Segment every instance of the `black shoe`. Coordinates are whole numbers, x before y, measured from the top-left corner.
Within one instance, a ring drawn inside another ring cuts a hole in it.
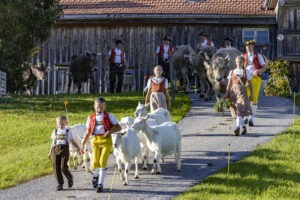
[[[63,190],[63,185],[61,184],[60,183],[57,187],[57,191],[59,191]]]
[[[253,127],[254,125],[253,121],[252,120],[250,121],[249,119],[249,126]]]
[[[239,136],[240,132],[240,128],[238,127],[234,130],[235,136]]]
[[[243,128],[242,126],[242,130],[241,134],[243,135],[247,133],[247,130],[245,125]]]
[[[100,184],[99,184],[96,189],[96,192],[99,193],[103,192],[103,186]]]
[[[70,189],[73,185],[73,180],[69,180],[68,182],[68,186]]]
[[[248,124],[248,118],[245,118],[244,120],[244,124]]]
[[[98,182],[98,180],[99,176],[95,177],[93,177],[92,182],[93,188],[97,188]]]

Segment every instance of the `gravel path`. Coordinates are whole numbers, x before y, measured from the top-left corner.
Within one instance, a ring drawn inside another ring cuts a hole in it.
[[[228,126],[234,127],[235,122],[230,119],[229,112],[223,116],[213,111],[213,102],[205,102],[201,99],[194,98],[190,95],[193,102],[192,108],[179,123],[182,130],[182,171],[178,173],[175,166],[174,159],[171,157],[165,159],[165,163],[162,164],[162,175],[150,175],[150,168],[146,171],[141,169],[141,165],[139,166],[140,179],[134,179],[134,165],[130,173],[130,186],[122,186],[118,172],[116,175],[111,196],[112,200],[136,199],[155,200],[169,199],[185,191],[192,186],[198,183],[206,177],[227,166],[228,138]],[[262,145],[287,128],[293,122],[292,115],[293,105],[290,100],[277,97],[269,97],[261,96],[254,128],[248,128],[248,134],[243,136],[235,137],[232,134],[231,141],[231,162],[238,160],[247,155],[257,147]],[[65,183],[65,190],[56,192],[56,183],[53,175],[45,176],[5,190],[0,191],[0,199],[6,200],[11,199],[28,199],[32,200],[51,199],[108,199],[109,189],[112,180],[115,160],[114,156],[110,156],[107,175],[105,182],[105,188],[103,193],[96,193],[91,186],[91,175],[86,172],[82,169],[76,170],[72,170],[74,177],[74,185],[70,190]],[[299,113],[298,107],[296,112]]]

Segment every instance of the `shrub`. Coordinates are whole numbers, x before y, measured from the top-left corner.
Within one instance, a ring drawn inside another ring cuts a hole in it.
[[[267,67],[270,71],[270,77],[268,81],[268,84],[264,87],[264,91],[265,95],[270,96],[280,96],[287,93],[292,93],[291,88],[289,82],[289,78],[288,78],[290,74],[289,68],[289,64],[287,61],[281,62],[283,61],[273,61],[275,62],[270,62],[270,63]]]

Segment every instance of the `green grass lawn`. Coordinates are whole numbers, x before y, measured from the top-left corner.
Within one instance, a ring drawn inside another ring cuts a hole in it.
[[[300,117],[298,117],[293,125],[282,134],[273,138],[270,142],[258,148],[249,156],[241,160],[230,165],[231,174],[227,177],[227,168],[225,168],[219,172],[207,178],[202,182],[175,198],[177,200],[194,200],[198,199],[209,200],[283,200],[293,200],[300,199]],[[296,104],[300,106],[300,93],[296,97]]]
[[[29,96],[19,96],[5,97],[0,100],[0,189],[6,188],[17,184],[52,172],[51,162],[47,157],[51,142],[50,136],[52,132],[56,127],[56,122],[55,118],[61,114],[65,114],[64,101],[68,101],[69,120],[69,125],[73,125],[79,123],[86,123],[87,117],[93,113],[93,102],[96,97],[101,95],[99,94],[80,94],[82,95],[73,94],[71,95],[51,95]],[[100,94],[107,99],[107,111],[113,113],[119,121],[121,117],[128,116],[132,116],[139,100],[142,102],[142,93],[137,92],[125,93],[110,95],[110,94]],[[190,108],[191,102],[187,96],[177,94],[175,102],[172,102],[171,116],[173,121],[179,121]]]

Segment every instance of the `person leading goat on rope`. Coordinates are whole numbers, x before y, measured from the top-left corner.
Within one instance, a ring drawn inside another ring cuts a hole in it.
[[[250,71],[252,77],[251,81],[253,86],[253,98],[251,102],[252,109],[252,113],[249,117],[245,117],[244,122],[246,125],[249,121],[249,126],[254,126],[254,117],[257,109],[258,99],[260,89],[262,81],[261,75],[260,74],[266,71],[266,64],[262,55],[256,52],[255,47],[256,41],[254,40],[249,40],[245,42],[246,47],[246,51],[248,51],[242,55],[245,59],[244,68]],[[248,99],[250,96],[250,89],[248,85],[247,89]]]

